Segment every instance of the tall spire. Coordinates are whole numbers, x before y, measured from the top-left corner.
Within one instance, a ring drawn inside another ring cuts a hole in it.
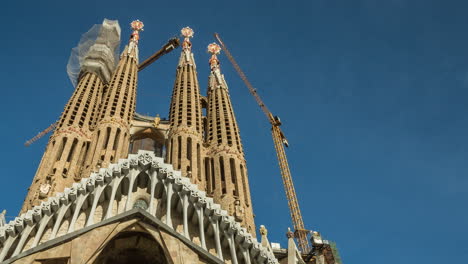
[[[195,62],[193,54],[191,50],[192,44],[190,40],[194,36],[194,32],[190,27],[185,27],[180,31],[185,38],[182,45],[182,50],[177,69],[176,74],[169,112],[170,126],[168,141],[168,150],[167,159],[176,169],[181,170],[183,175],[191,178],[193,183],[197,183],[202,190],[204,187],[204,178],[201,176],[205,173],[202,165],[203,141],[203,133],[202,114],[200,94]]]
[[[91,131],[96,121],[104,87],[109,79],[109,72],[113,70],[115,59],[113,55],[120,38],[120,27],[116,21],[104,20],[97,39],[83,59],[78,78],[78,83],[61,116],[57,127],[49,141],[22,208],[23,212],[40,203],[40,201],[54,195],[81,178],[81,170],[89,145],[92,133]]]
[[[128,148],[130,139],[130,123],[133,117],[135,111],[138,64],[138,44],[140,37],[139,32],[143,30],[143,22],[136,20],[130,24],[133,31],[130,37],[129,43],[122,52],[120,60],[110,82],[109,87],[104,96],[100,110],[99,119],[94,132],[89,153],[86,160],[85,166],[87,174],[100,168],[105,167],[123,157],[127,157]]]
[[[220,70],[220,62],[217,56],[220,52],[221,48],[218,44],[214,43],[208,45],[208,52],[212,54],[209,63],[211,70],[209,79],[208,96],[208,103],[210,107],[208,113],[208,142],[212,145],[216,143],[216,145],[220,145],[224,144],[237,149],[237,152],[243,156],[243,149],[241,144],[239,131],[230,98],[228,86]],[[223,122],[217,121],[219,120],[217,119],[225,121]]]
[[[215,42],[208,46],[208,52],[212,54],[209,63],[211,70],[208,87],[208,98],[207,117],[208,121],[207,134],[207,142],[209,146],[207,154],[210,158],[210,176],[207,182],[207,193],[212,194],[215,201],[219,203],[232,214],[252,233],[254,233],[255,227],[246,167],[242,145],[240,139],[239,130],[231,102],[227,84],[220,70],[220,63],[217,56],[220,52],[221,48]]]

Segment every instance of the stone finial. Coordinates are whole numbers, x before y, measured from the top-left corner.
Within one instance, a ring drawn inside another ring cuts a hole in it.
[[[157,128],[159,126],[161,118],[160,117],[158,113],[157,115],[154,119],[153,122],[154,127]]]
[[[130,25],[133,30],[132,34],[131,35],[131,41],[138,43],[139,39],[139,31],[143,31],[144,24],[143,23],[143,22],[137,19],[137,20],[132,21]]]
[[[184,50],[190,51],[192,46],[192,43],[190,42],[190,38],[192,38],[194,34],[194,31],[189,27],[184,27],[181,31],[181,33],[185,38],[182,44],[183,51]]]
[[[312,234],[311,240],[313,245],[323,245],[323,240],[320,233],[316,231],[313,231]]]
[[[212,55],[209,61],[210,66],[212,71],[213,71],[218,68],[220,64],[218,59],[216,55],[219,54],[220,54],[221,48],[218,44],[214,43],[212,43],[208,45],[208,52],[212,54]]]
[[[264,225],[260,225],[260,229],[259,229],[261,236],[261,245],[267,249],[267,251],[272,252],[273,252],[272,248],[267,236],[268,232],[268,231]]]
[[[287,264],[305,264],[305,263],[302,259],[301,254],[298,250],[294,240],[294,233],[288,227],[288,230],[286,234],[288,238],[287,257]]]
[[[286,235],[288,239],[293,238],[294,238],[294,234],[290,229],[288,226],[288,230],[286,234]]]
[[[208,52],[214,55],[220,54],[221,48],[217,43],[212,43],[208,45]]]

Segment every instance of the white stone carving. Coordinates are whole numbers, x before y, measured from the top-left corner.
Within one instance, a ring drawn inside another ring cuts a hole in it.
[[[79,182],[50,198],[4,226],[0,227],[0,262],[16,256],[41,244],[132,209],[133,188],[138,186],[138,179],[141,173],[145,173],[144,177],[148,176],[144,190],[149,190],[150,203],[146,212],[159,219],[173,229],[172,215],[178,212],[182,212],[183,235],[190,240],[189,231],[198,229],[200,246],[207,251],[207,240],[214,241],[217,257],[223,261],[223,248],[225,248],[224,254],[229,253],[230,263],[263,264],[278,263],[273,254],[264,247],[255,239],[231,216],[202,191],[198,190],[197,185],[191,183],[189,178],[182,177],[180,171],[175,171],[171,165],[163,163],[163,159],[155,156],[151,151],[140,151],[136,154],[131,154],[128,159],[122,159],[116,164],[112,164],[107,168],[101,168],[98,173],[92,173],[89,178],[84,178]],[[95,214],[98,206],[107,206],[102,212],[103,218],[96,220]],[[165,202],[165,213],[162,217],[157,215],[157,207],[161,207]],[[128,194],[120,193],[123,184],[128,184]],[[78,221],[84,211],[88,212],[85,221]],[[69,223],[68,228],[65,232],[61,228],[65,222]],[[46,239],[43,235],[51,228],[50,234]],[[123,206],[119,205],[119,201],[126,201]],[[32,239],[33,243],[24,244]],[[10,256],[8,252],[14,252]]]

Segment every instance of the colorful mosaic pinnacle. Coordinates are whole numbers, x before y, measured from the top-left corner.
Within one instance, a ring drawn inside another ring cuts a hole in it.
[[[216,55],[220,53],[221,49],[221,47],[216,43],[212,43],[208,45],[208,52],[214,55]]]
[[[194,34],[194,31],[189,27],[184,27],[181,31],[182,35],[186,38],[192,38]]]
[[[194,31],[189,27],[184,27],[181,31],[181,33],[185,38],[183,42],[182,46],[184,50],[190,50],[192,45],[190,41],[190,38],[192,38],[194,34]]]
[[[132,40],[137,43],[138,43],[139,37],[139,31],[143,31],[144,23],[139,20],[133,20],[130,25],[133,30],[131,37],[131,41]]]
[[[214,43],[212,43],[208,45],[208,52],[212,54],[211,59],[210,57],[209,63],[211,67],[212,70],[219,67],[219,61],[216,55],[220,53],[221,49],[221,48],[218,44]]]

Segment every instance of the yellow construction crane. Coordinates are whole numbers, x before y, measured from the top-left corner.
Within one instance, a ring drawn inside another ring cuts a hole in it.
[[[290,210],[291,217],[295,232],[295,236],[298,242],[299,249],[304,253],[308,253],[311,249],[308,239],[310,232],[304,228],[304,224],[294,186],[285,151],[284,146],[289,147],[288,142],[280,127],[281,123],[279,117],[275,116],[271,113],[249,81],[217,33],[215,33],[214,36],[237,72],[246,85],[260,107],[267,117],[272,127],[272,135],[276,151],[283,182]]]

